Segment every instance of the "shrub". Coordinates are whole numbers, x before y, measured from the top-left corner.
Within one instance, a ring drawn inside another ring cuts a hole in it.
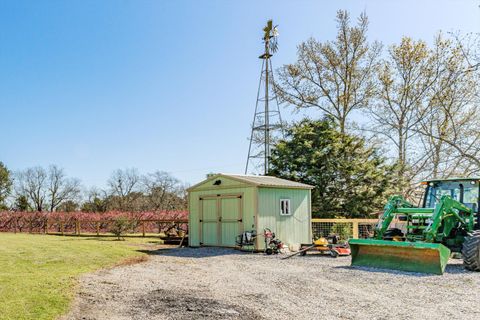
[[[351,237],[353,232],[352,227],[353,226],[349,223],[335,223],[332,225],[331,232],[331,233],[336,234],[341,238],[339,239],[345,240]]]
[[[132,225],[132,223],[125,217],[118,217],[114,219],[109,231],[114,234],[117,238],[119,240],[124,240],[123,236],[131,229]]]

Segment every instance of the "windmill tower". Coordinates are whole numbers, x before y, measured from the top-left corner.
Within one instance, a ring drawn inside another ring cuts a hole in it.
[[[269,169],[269,162],[271,154],[271,146],[278,138],[283,137],[283,126],[277,97],[274,90],[274,79],[271,58],[278,48],[277,38],[278,36],[277,26],[273,26],[272,20],[268,20],[267,25],[263,28],[264,35],[262,39],[264,44],[264,53],[258,57],[262,60],[262,64],[254,116],[252,125],[248,155],[244,174],[253,173],[268,175]]]

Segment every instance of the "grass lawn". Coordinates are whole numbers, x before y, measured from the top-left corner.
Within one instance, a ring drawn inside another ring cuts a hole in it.
[[[0,233],[0,319],[54,319],[67,311],[74,294],[75,285],[79,275],[104,267],[112,266],[126,260],[140,258],[146,254],[136,250],[145,249],[145,245],[159,244],[158,238],[126,238],[126,241],[117,241],[113,238],[77,237]]]

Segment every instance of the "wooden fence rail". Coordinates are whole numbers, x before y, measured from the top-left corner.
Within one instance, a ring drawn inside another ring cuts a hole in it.
[[[46,234],[79,235],[83,234],[96,235],[109,234],[111,225],[116,220],[99,220],[72,218],[63,220],[50,218],[44,216],[38,217],[32,217],[17,215],[1,219],[0,222],[0,231],[13,232],[43,233]],[[376,219],[320,219],[314,218],[312,221],[312,232],[314,237],[328,236],[333,233],[338,234],[342,239],[355,238],[366,238],[373,235],[374,227],[378,220]],[[167,219],[130,219],[131,226],[131,233],[145,235],[151,233],[157,234],[168,231],[174,228],[178,230],[188,231],[188,219],[184,218],[169,218]]]
[[[95,220],[77,219],[59,220],[46,218],[24,219],[16,217],[2,222],[0,225],[0,231],[37,233],[69,235],[94,234],[98,235],[111,233],[110,230],[111,224],[115,223],[115,220]],[[127,221],[131,226],[130,234],[142,234],[143,238],[147,233],[158,233],[167,232],[172,229],[188,231],[188,219],[133,219]]]

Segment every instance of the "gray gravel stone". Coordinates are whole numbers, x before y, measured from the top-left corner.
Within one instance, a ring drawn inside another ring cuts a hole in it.
[[[147,262],[100,271],[83,277],[72,310],[64,319],[112,319],[307,319],[480,319],[480,274],[464,271],[461,260],[451,260],[443,276],[363,268],[350,268],[350,257],[331,258],[327,256],[310,255],[281,260],[282,255],[268,256],[261,254],[242,253],[235,250],[216,248],[157,250]]]

